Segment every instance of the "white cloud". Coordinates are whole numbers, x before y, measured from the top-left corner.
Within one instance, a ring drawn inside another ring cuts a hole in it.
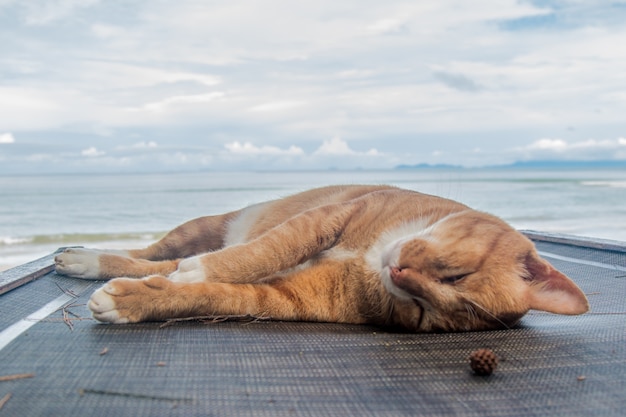
[[[154,141],[142,141],[133,144],[129,146],[126,145],[118,146],[114,149],[121,151],[132,149],[133,150],[143,150],[154,149],[158,148],[158,144]]]
[[[306,103],[301,101],[287,100],[282,101],[272,101],[257,105],[249,109],[254,112],[269,112],[284,111],[299,107]]]
[[[555,139],[547,138],[542,138],[524,147],[518,148],[515,151],[523,155],[527,159],[535,159],[557,157],[563,159],[623,159],[626,151],[626,138],[610,139],[589,139],[578,141],[568,141],[559,138]]]
[[[614,140],[608,139],[600,140],[594,139],[590,139],[570,143],[562,139],[541,139],[534,142],[527,147],[528,149],[532,150],[536,149],[541,150],[550,150],[559,152],[571,150],[608,149],[616,149],[622,147],[626,147],[626,138],[619,138]]]
[[[544,138],[546,139],[541,139],[534,142],[528,146],[528,150],[545,150],[562,151],[566,150],[569,146],[567,142],[561,139],[552,139]]]
[[[137,63],[137,59],[133,59],[129,55],[127,62],[87,59],[77,62],[78,67],[71,70],[75,78],[74,83],[89,91],[97,92],[99,95],[105,92],[99,89],[106,86],[106,88],[119,89],[125,93],[132,91],[131,89],[151,87],[156,85],[191,82],[207,87],[212,87],[222,82],[221,77],[212,74],[195,71],[185,71],[175,70],[146,62]],[[99,84],[93,85],[95,79]]]
[[[78,9],[82,8],[86,8],[99,2],[99,0],[44,0],[36,2],[20,2],[24,11],[23,15],[27,24],[32,25],[45,25],[69,16]]]
[[[92,146],[88,148],[81,151],[81,155],[87,157],[98,157],[102,156],[106,154],[106,152],[98,150],[97,148]]]
[[[240,0],[211,4],[189,0],[174,2],[134,1],[121,16],[115,3],[92,0],[52,0],[30,1],[0,0],[0,38],[10,38],[0,57],[0,131],[19,136],[19,146],[13,146],[4,158],[24,158],[22,145],[38,137],[54,138],[56,156],[75,155],[89,142],[95,131],[105,132],[112,147],[82,151],[104,164],[102,152],[127,150],[135,162],[145,155],[156,157],[181,148],[189,164],[199,161],[189,149],[205,149],[214,163],[220,156],[247,155],[284,155],[273,160],[342,166],[341,160],[363,165],[409,156],[416,162],[464,163],[476,147],[495,159],[520,155],[524,157],[619,157],[626,154],[620,140],[587,139],[622,137],[626,104],[623,75],[626,70],[626,48],[620,48],[626,35],[626,9],[612,6],[610,2],[587,5],[579,1],[540,2],[499,0],[417,2],[409,0],[370,3],[366,8],[359,0],[303,2],[282,2],[278,8],[253,0]],[[351,143],[338,138],[326,140],[316,151],[304,145],[339,133]],[[127,138],[159,138],[156,151],[148,140],[131,146]],[[528,138],[543,138],[529,145]],[[96,165],[96,160],[86,160],[85,165]]]
[[[347,142],[339,137],[334,137],[329,140],[325,140],[322,144],[314,153],[314,155],[323,156],[342,156],[359,155],[376,156],[380,156],[381,154],[377,149],[373,148],[365,152],[358,152],[350,148]]]
[[[404,20],[388,18],[379,20],[372,24],[367,27],[368,31],[369,31],[376,35],[396,33],[400,32],[406,28]]]
[[[249,142],[242,143],[237,141],[225,144],[224,146],[231,154],[242,155],[284,155],[299,156],[304,155],[303,149],[293,145],[286,149],[282,149],[275,146],[264,146],[258,147]]]
[[[349,146],[345,141],[338,137],[335,137],[329,140],[325,140],[321,146],[315,151],[315,154],[320,155],[351,155],[355,153]]]
[[[124,34],[125,30],[118,26],[109,25],[105,24],[94,24],[91,28],[92,33],[96,36],[103,39],[110,39]]]
[[[149,141],[147,142],[143,141],[133,144],[131,147],[134,149],[144,149],[157,148],[158,146],[159,145],[155,142],[153,141]]]
[[[0,134],[0,144],[10,144],[15,143],[15,139],[12,133],[2,133],[4,134]]]
[[[174,107],[188,105],[193,105],[209,103],[224,96],[224,93],[220,92],[211,92],[213,93],[190,95],[169,97],[159,101],[146,104],[140,108],[153,112],[162,112]],[[130,109],[135,111],[138,109]]]
[[[25,157],[25,160],[29,162],[39,163],[46,162],[53,162],[57,160],[58,159],[55,155],[49,154],[36,153],[36,154],[29,155]]]

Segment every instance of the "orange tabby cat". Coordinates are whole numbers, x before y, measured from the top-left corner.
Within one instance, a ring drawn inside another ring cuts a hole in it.
[[[57,273],[90,279],[106,279],[124,276],[144,279],[117,278],[110,281],[92,295],[89,304],[95,318],[103,322],[124,323],[210,315],[251,315],[283,320],[373,324],[396,327],[418,332],[437,331],[462,331],[511,327],[531,309],[563,314],[581,314],[588,310],[587,298],[573,282],[539,257],[532,242],[496,217],[473,210],[457,202],[411,191],[385,186],[334,186],[307,191],[284,199],[263,203],[222,215],[198,218],[176,228],[159,241],[145,249],[111,253],[70,248],[56,258]]]

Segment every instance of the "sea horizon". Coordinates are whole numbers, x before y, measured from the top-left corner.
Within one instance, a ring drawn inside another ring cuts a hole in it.
[[[412,164],[404,163],[384,168],[358,167],[344,169],[340,167],[300,168],[283,167],[279,168],[263,168],[259,167],[252,169],[216,169],[208,167],[188,169],[167,169],[162,167],[152,170],[121,167],[111,168],[79,170],[74,169],[70,170],[28,171],[0,172],[0,178],[50,176],[68,176],[77,175],[92,176],[111,175],[115,176],[126,175],[149,175],[203,173],[256,173],[291,173],[342,172],[377,172],[400,171],[457,170],[473,171],[488,170],[590,170],[598,169],[607,170],[626,170],[626,159],[579,160],[538,159],[534,160],[516,160],[512,162],[480,165],[466,165],[447,163],[418,163]]]
[[[384,183],[456,200],[475,208],[499,216],[516,228],[626,242],[626,171],[620,167],[486,167],[478,168],[456,167],[422,167],[406,169],[364,170],[329,170],[299,171],[295,170],[213,171],[142,173],[36,174],[0,175],[0,192],[3,197],[0,207],[0,270],[16,266],[53,252],[59,247],[76,246],[117,249],[139,247],[149,244],[177,225],[194,217],[223,213],[265,200],[279,198],[305,189],[332,184]]]

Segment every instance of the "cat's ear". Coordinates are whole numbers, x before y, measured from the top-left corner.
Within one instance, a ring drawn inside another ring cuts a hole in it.
[[[558,314],[573,315],[585,313],[589,310],[588,300],[584,294],[573,281],[556,269],[546,261],[540,258],[535,252],[529,254],[526,258],[525,264],[531,281],[528,294],[530,307],[532,309],[544,311]]]

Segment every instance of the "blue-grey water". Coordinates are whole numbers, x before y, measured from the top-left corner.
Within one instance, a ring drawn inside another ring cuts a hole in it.
[[[518,228],[626,241],[626,170],[574,169],[535,170],[525,169],[427,169],[422,170],[290,172],[217,172],[162,174],[106,175],[0,176],[0,269],[20,264],[52,252],[61,246],[78,245],[101,248],[137,247],[147,244],[178,224],[195,217],[225,212],[264,200],[277,198],[312,187],[333,184],[391,184],[460,201],[474,208],[497,215]]]

